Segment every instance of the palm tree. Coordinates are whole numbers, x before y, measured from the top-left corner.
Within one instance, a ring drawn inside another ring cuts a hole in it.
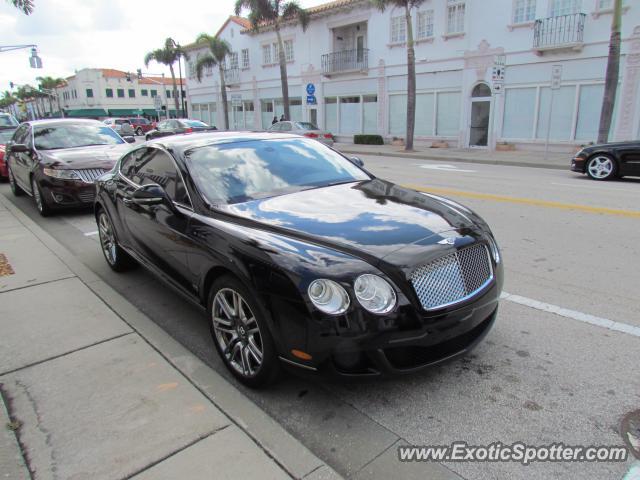
[[[39,83],[39,89],[45,91],[54,92],[57,87],[66,81],[62,78],[56,78],[49,76],[44,77],[36,77],[36,79]],[[51,115],[53,115],[53,103],[52,98],[55,94],[56,98],[58,94],[46,93],[48,98],[49,108]]]
[[[298,20],[305,32],[309,21],[309,17],[307,11],[302,8],[296,0],[236,0],[235,11],[235,15],[239,15],[244,7],[249,10],[248,18],[253,32],[258,32],[261,27],[272,25],[275,30],[277,38],[282,92],[284,107],[284,115],[287,120],[290,120],[290,114],[288,84],[285,50],[280,31],[284,24],[295,24]]]
[[[223,104],[225,130],[229,129],[228,107],[225,80],[225,57],[231,53],[230,45],[226,41],[202,32],[196,39],[196,44],[205,45],[210,49],[204,56],[198,59],[195,66],[197,78],[200,83],[204,68],[218,66],[220,78],[220,87],[222,106]]]
[[[611,28],[611,32],[608,59],[605,80],[605,88],[599,126],[598,143],[607,143],[611,125],[619,78],[620,47],[621,43],[621,30],[622,0],[614,0],[614,10]]]
[[[421,5],[425,0],[371,0],[375,7],[382,12],[389,6],[395,6],[404,10],[406,25],[407,70],[407,113],[406,128],[405,151],[409,151],[413,150],[413,146],[415,126],[416,92],[415,58],[412,17],[411,13],[412,9]]]
[[[180,47],[176,43],[172,38],[166,38],[164,47],[147,53],[144,58],[145,66],[148,67],[149,63],[152,61],[168,66],[171,74],[173,87],[173,95],[175,103],[176,113],[180,110],[179,98],[175,74],[173,65],[182,57],[188,58],[186,52]]]
[[[12,105],[16,103],[18,100],[11,92],[7,90],[2,93],[2,97],[0,100],[0,107],[3,108],[8,108]]]
[[[8,0],[9,2],[13,4],[13,6],[22,11],[24,14],[28,15],[32,13],[34,8],[34,0]]]

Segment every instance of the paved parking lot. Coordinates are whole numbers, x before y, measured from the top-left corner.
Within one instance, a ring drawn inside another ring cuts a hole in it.
[[[311,450],[345,476],[359,475],[366,479],[367,463],[387,462],[396,476],[421,465],[397,463],[396,444],[441,445],[460,440],[475,444],[523,442],[538,445],[560,442],[573,445],[623,445],[617,429],[622,416],[640,406],[640,378],[637,367],[640,342],[640,309],[638,294],[637,252],[640,241],[640,179],[601,183],[566,171],[458,163],[451,165],[435,162],[379,157],[363,157],[367,168],[380,177],[452,197],[479,212],[492,227],[501,246],[505,265],[505,293],[495,329],[472,355],[417,375],[370,383],[345,384],[286,378],[275,390],[255,392],[239,387]],[[231,380],[212,347],[204,314],[141,269],[120,276],[110,271],[98,249],[95,223],[89,212],[70,212],[42,220],[27,197],[11,200],[80,258],[91,269],[198,356]],[[514,463],[450,463],[430,471],[430,478],[444,478],[454,473],[468,479],[622,478],[632,462],[624,463],[542,463],[524,467]],[[10,197],[8,185],[3,184],[0,191]]]

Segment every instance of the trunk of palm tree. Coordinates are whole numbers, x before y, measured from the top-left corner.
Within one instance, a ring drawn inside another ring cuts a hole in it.
[[[284,107],[284,115],[286,120],[291,120],[289,102],[288,81],[286,63],[286,58],[285,54],[284,47],[278,24],[277,23],[275,28],[277,37],[279,54],[279,61],[281,81],[282,92]]]
[[[606,143],[608,140],[612,119],[619,79],[620,46],[621,42],[621,22],[622,0],[614,0],[614,11],[611,28],[611,32],[607,67],[605,81],[605,88],[600,120],[598,138],[598,143]]]
[[[223,105],[223,109],[225,130],[229,130],[229,125],[228,106],[227,99],[226,86],[224,76],[224,67],[222,64],[218,64],[220,78],[221,100]]]
[[[174,69],[172,64],[169,64],[170,71],[172,79],[173,89],[173,94],[176,111],[176,115],[178,118],[178,112],[180,111],[178,93],[177,86]],[[167,115],[169,115],[169,112],[167,112]]]
[[[406,129],[405,150],[409,151],[413,150],[415,123],[416,93],[415,53],[413,35],[411,14],[409,6],[405,6],[405,12],[407,28],[407,67],[408,71],[407,80],[407,114]]]

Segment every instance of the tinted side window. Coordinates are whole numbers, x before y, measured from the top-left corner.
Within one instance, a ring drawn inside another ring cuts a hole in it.
[[[157,124],[157,129],[159,130],[163,130],[167,129],[168,125],[168,121],[163,121]]]
[[[279,123],[275,123],[270,129],[270,131],[277,132],[281,130],[282,124]]]
[[[282,123],[281,126],[280,131],[291,131],[292,129],[292,127],[290,123],[286,122],[287,123]]]
[[[136,170],[136,167],[140,160],[148,149],[144,148],[140,148],[142,149],[135,150],[126,155],[122,160],[120,166],[120,170],[123,175],[134,182],[133,177]]]
[[[182,204],[190,205],[186,191],[172,158],[166,153],[160,150],[149,148],[147,152],[141,157],[137,164],[132,180],[136,183],[143,185],[155,183],[163,187],[171,199]]]

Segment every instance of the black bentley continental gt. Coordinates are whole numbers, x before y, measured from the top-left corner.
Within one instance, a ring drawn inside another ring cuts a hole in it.
[[[229,370],[246,385],[257,387],[274,382],[281,367],[353,378],[413,372],[469,352],[488,332],[496,318],[504,271],[498,247],[488,225],[472,211],[448,199],[414,191],[377,178],[365,171],[357,158],[350,159],[316,141],[292,135],[224,132],[166,137],[142,145],[123,156],[113,170],[98,179],[95,212],[103,253],[112,270],[121,271],[139,262],[207,310],[214,344]]]

